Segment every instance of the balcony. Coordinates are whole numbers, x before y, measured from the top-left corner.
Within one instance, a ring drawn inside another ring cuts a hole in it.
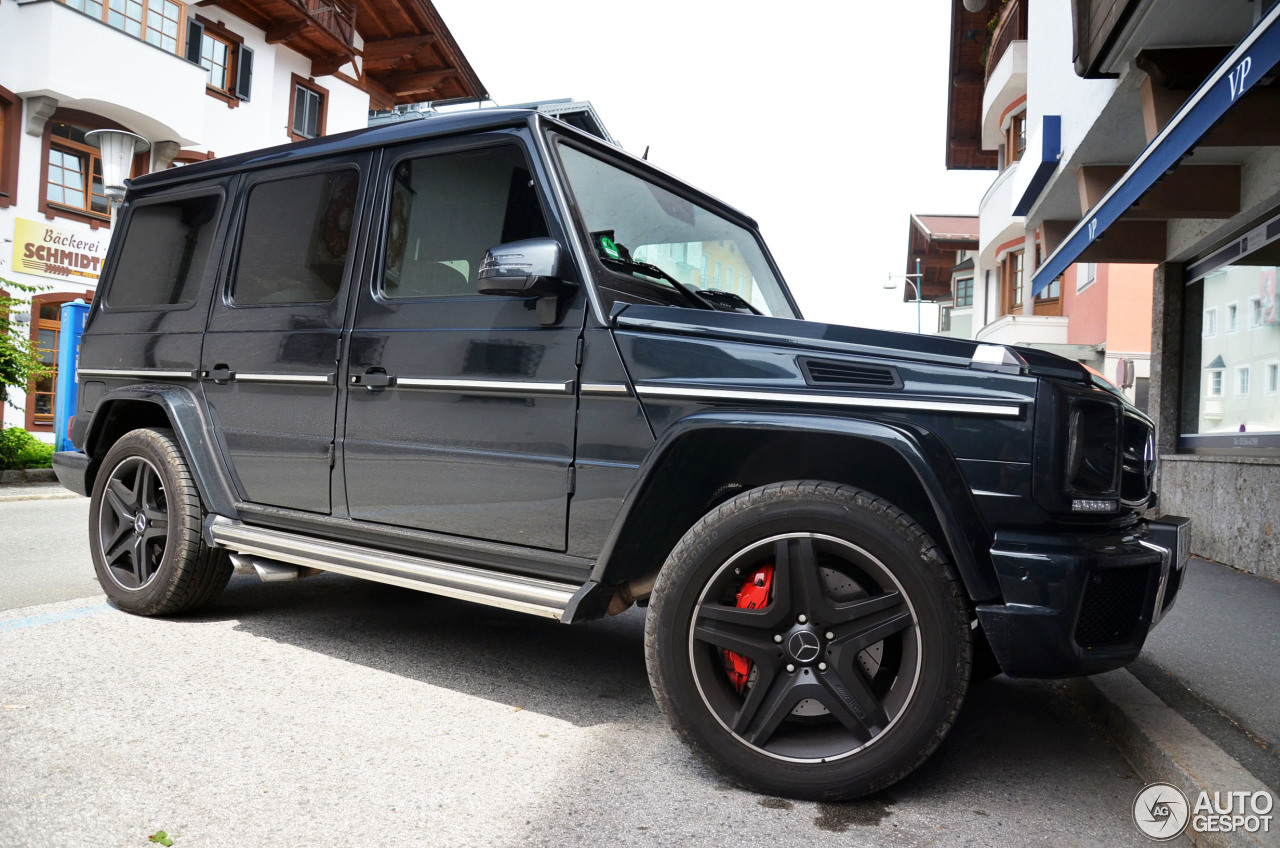
[[[983,93],[981,135],[983,146],[993,150],[1004,143],[1003,123],[1006,116],[1027,95],[1027,77],[1028,43],[1024,41],[1014,41],[1004,52],[1001,59],[989,75]]]
[[[204,135],[206,71],[201,67],[129,35],[55,0],[38,0],[17,5],[21,36],[8,39],[0,60],[0,78],[9,89],[24,97],[43,96],[54,98],[59,107],[89,112],[115,121],[153,141],[172,140],[184,145],[199,143]],[[128,57],[123,61],[103,61],[103,57]]]
[[[1002,316],[978,330],[975,340],[987,343],[1028,346],[1051,350],[1060,346],[1065,348],[1067,341],[1068,318],[1061,316],[1049,316],[1011,314]]]
[[[996,18],[987,53],[985,69],[988,81],[1011,45],[1015,42],[1027,40],[1027,0],[1008,0],[1001,8]]]
[[[979,230],[980,234],[979,257],[979,267],[990,268],[996,266],[996,252],[1000,246],[1013,239],[1025,236],[1025,220],[1012,214],[1015,202],[1013,187],[1018,167],[1016,162],[999,174],[979,204]]]
[[[356,45],[356,5],[348,0],[211,0],[211,4],[219,6],[265,31],[268,44],[284,44],[311,60],[313,76],[321,76],[331,74],[353,59],[359,51]]]

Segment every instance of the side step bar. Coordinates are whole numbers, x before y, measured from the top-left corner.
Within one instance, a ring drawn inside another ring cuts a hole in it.
[[[491,571],[419,557],[388,552],[281,531],[251,526],[217,516],[208,527],[214,543],[235,553],[259,557],[306,568],[314,568],[506,609],[560,620],[569,602],[581,587],[577,585]]]

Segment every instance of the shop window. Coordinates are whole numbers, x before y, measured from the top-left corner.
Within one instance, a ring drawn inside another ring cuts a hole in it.
[[[326,100],[326,90],[295,74],[292,78],[292,84],[290,104],[290,137],[296,141],[319,137],[325,134]]]
[[[18,166],[18,156],[21,138],[22,99],[0,85],[0,208],[8,207],[16,201]]]
[[[170,53],[178,54],[180,45],[184,45],[187,10],[187,4],[175,0],[73,0],[61,0],[68,6],[92,16],[129,35],[146,41]]]
[[[973,292],[973,276],[958,278],[956,282],[954,300],[956,308],[959,308],[972,306]]]
[[[33,299],[31,307],[31,337],[35,344],[41,362],[49,372],[28,384],[25,414],[25,428],[30,431],[51,432],[53,428],[55,404],[54,394],[59,363],[58,352],[60,337],[60,312],[62,304],[80,297],[88,301],[92,296],[92,292],[38,295]]]

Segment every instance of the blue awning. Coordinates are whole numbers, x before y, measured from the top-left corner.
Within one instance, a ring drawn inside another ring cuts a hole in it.
[[[1061,117],[1057,115],[1044,115],[1042,121],[1040,138],[1041,145],[1028,186],[1015,205],[1013,215],[1017,217],[1025,216],[1040,195],[1062,158],[1061,137]],[[1025,155],[1019,163],[1019,169],[1033,167],[1030,155]]]
[[[1140,198],[1161,177],[1184,157],[1231,107],[1280,61],[1280,5],[1275,5],[1223,61],[1180,109],[1122,177],[1083,218],[1033,275],[1033,295],[1037,295],[1076,261],[1083,251]]]

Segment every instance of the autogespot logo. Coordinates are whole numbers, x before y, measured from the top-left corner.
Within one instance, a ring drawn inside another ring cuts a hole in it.
[[[1172,840],[1184,832],[1189,821],[1190,811],[1186,796],[1178,788],[1166,783],[1154,783],[1145,787],[1136,797],[1133,806],[1133,817],[1138,828],[1145,836],[1158,841]]]

